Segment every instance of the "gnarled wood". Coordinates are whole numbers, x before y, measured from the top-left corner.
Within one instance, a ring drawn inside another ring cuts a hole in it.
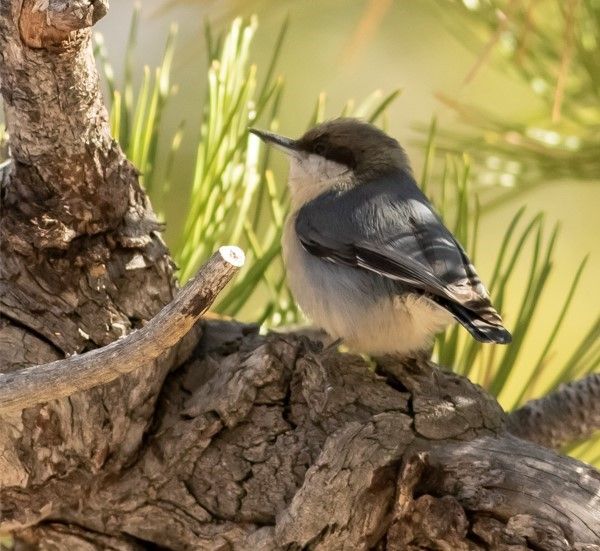
[[[512,436],[505,429],[505,414],[485,392],[468,381],[420,360],[394,366],[395,377],[375,375],[358,356],[329,352],[319,355],[308,341],[289,335],[260,336],[250,327],[223,321],[206,322],[200,346],[188,363],[169,377],[159,400],[155,425],[136,463],[120,474],[89,476],[82,472],[29,489],[4,488],[0,493],[5,529],[36,523],[27,536],[74,538],[68,527],[71,523],[107,537],[129,534],[121,543],[150,542],[171,549],[303,549],[411,549],[434,548],[463,549],[503,549],[484,541],[519,544],[516,549],[577,549],[579,544],[600,545],[600,476],[594,469]],[[417,457],[419,462],[411,477],[406,474]],[[313,397],[327,394],[326,404]]]
[[[140,327],[173,299],[176,287],[170,258],[159,234],[161,228],[138,181],[137,173],[110,135],[107,112],[103,104],[91,44],[91,25],[105,12],[105,1],[57,0],[46,2],[8,0],[0,2],[0,84],[12,159],[1,172],[2,215],[0,219],[0,373],[5,374],[102,347]],[[190,343],[192,335],[176,349],[110,383],[18,412],[3,414],[0,424],[0,469],[3,485],[26,487],[81,469],[94,473],[108,464],[117,469],[134,457],[153,414],[156,397],[174,360]]]

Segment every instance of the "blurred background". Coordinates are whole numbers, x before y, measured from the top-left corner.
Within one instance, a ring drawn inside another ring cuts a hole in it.
[[[600,367],[599,279],[600,275],[600,0],[319,0],[150,0],[136,4],[123,0],[112,3],[109,13],[96,27],[96,54],[103,78],[114,134],[140,171],[156,211],[166,223],[166,240],[177,261],[183,283],[219,244],[239,244],[250,254],[246,269],[216,307],[222,313],[273,327],[303,321],[287,291],[279,251],[281,225],[287,206],[285,161],[246,133],[247,126],[265,127],[295,137],[316,121],[348,113],[374,121],[399,140],[409,153],[418,180],[469,251],[515,339],[509,347],[479,345],[461,329],[452,329],[437,342],[435,359],[489,388],[508,409]],[[597,438],[565,450],[600,465],[600,446]]]

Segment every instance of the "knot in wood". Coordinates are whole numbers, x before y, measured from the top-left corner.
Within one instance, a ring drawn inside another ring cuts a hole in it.
[[[24,0],[19,17],[19,31],[23,42],[30,48],[46,48],[59,45],[64,42],[75,38],[74,33],[79,30],[89,28],[105,15],[108,9],[108,0]]]

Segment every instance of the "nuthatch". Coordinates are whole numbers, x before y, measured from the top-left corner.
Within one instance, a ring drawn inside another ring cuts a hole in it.
[[[350,348],[375,355],[392,354],[405,356],[431,347],[433,337],[456,319],[480,342],[510,343],[511,337],[492,305],[487,291],[462,247],[436,214],[431,204],[415,183],[407,156],[397,141],[372,125],[350,118],[341,118],[318,125],[296,140],[254,129],[250,131],[288,154],[290,159],[289,183],[292,209],[285,225],[282,246],[290,289],[303,312],[334,339],[340,339]]]

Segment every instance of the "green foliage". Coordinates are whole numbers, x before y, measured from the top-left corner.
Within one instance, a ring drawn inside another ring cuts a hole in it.
[[[520,264],[527,266],[529,274],[519,300],[520,305],[515,316],[505,317],[508,326],[512,329],[513,341],[510,346],[502,347],[485,345],[476,341],[458,325],[438,336],[434,356],[440,364],[450,366],[456,371],[487,388],[497,397],[502,393],[511,377],[517,373],[524,378],[519,394],[508,397],[510,409],[520,406],[532,396],[536,383],[545,382],[543,390],[547,392],[556,388],[561,384],[593,372],[600,363],[600,316],[575,347],[569,360],[562,365],[552,365],[549,359],[552,346],[564,322],[587,260],[583,258],[576,271],[552,330],[532,367],[518,364],[524,342],[535,330],[535,317],[553,267],[553,255],[558,233],[557,225],[548,232],[542,212],[526,220],[524,208],[520,208],[508,225],[491,276],[485,278],[495,306],[502,313],[508,293],[514,294],[518,286],[515,278]],[[458,158],[446,155],[440,184],[430,196],[448,225],[463,245],[472,259],[476,257],[480,211],[478,198],[471,188],[469,157]],[[422,181],[424,189],[429,192],[429,174],[433,171],[436,122],[431,124]],[[530,250],[531,254],[525,257],[524,252]]]
[[[183,238],[183,248],[175,254],[181,269],[182,280],[188,279],[224,238],[239,244],[244,233],[252,232],[250,239],[259,255],[274,242],[277,224],[273,225],[268,235],[257,235],[249,217],[254,198],[259,186],[268,183],[265,177],[266,167],[260,167],[260,148],[258,142],[248,135],[247,129],[269,108],[268,125],[272,127],[275,121],[283,82],[278,79],[272,82],[269,74],[262,88],[258,90],[256,66],[249,63],[249,47],[256,29],[256,20],[245,26],[239,18],[233,24],[221,47],[212,45],[211,33],[207,32],[207,49],[213,56],[208,73],[208,92],[195,165],[190,209],[187,215]],[[272,207],[274,220],[279,220],[275,215],[282,207],[281,199],[275,193],[269,202]]]
[[[191,204],[187,214],[182,247],[175,251],[182,281],[186,281],[218,246],[227,242],[239,244],[248,251],[249,257],[245,268],[217,305],[217,311],[235,317],[249,303],[262,303],[258,318],[260,323],[277,324],[299,321],[299,313],[285,284],[285,275],[281,259],[281,237],[288,201],[286,186],[276,183],[270,164],[271,154],[256,137],[247,132],[248,127],[256,125],[276,131],[284,79],[275,76],[277,57],[285,36],[287,24],[283,25],[273,48],[274,53],[261,86],[258,86],[257,67],[249,62],[251,42],[257,27],[255,18],[248,25],[236,18],[225,36],[215,40],[210,27],[206,26],[207,50],[211,56],[208,74],[208,93],[195,164]],[[376,120],[397,93],[378,101],[376,93],[356,110]],[[311,125],[324,117],[325,97],[320,96]]]
[[[215,309],[224,315],[237,316],[250,304],[254,307],[250,317],[268,325],[297,322],[301,317],[286,285],[280,245],[284,219],[289,207],[286,185],[277,183],[271,165],[271,151],[246,130],[254,125],[276,131],[284,83],[283,78],[275,75],[277,60],[288,27],[284,23],[272,49],[274,53],[260,84],[257,68],[250,60],[250,47],[257,28],[256,17],[248,22],[236,18],[225,34],[216,37],[210,25],[205,26],[206,49],[209,59],[207,90],[199,139],[197,146],[182,239],[169,245],[179,268],[179,280],[184,283],[219,246],[230,243],[240,245],[247,253],[247,264],[221,297]],[[171,171],[183,136],[183,123],[172,139],[165,172],[158,183],[156,161],[159,152],[157,146],[164,105],[174,90],[169,87],[175,31],[171,30],[161,65],[153,71],[145,67],[142,82],[135,94],[133,82],[133,52],[136,42],[139,14],[136,10],[131,26],[122,87],[117,87],[101,36],[96,37],[96,53],[112,99],[110,117],[113,134],[120,142],[128,157],[143,174],[142,181],[159,213],[172,177]],[[385,123],[385,110],[399,94],[397,90],[384,97],[376,91],[357,106],[350,100],[344,107],[342,113]],[[320,94],[307,127],[325,119],[326,95]]]
[[[5,161],[6,162],[9,158],[8,151],[8,133],[7,135],[5,124],[0,123],[0,169],[3,165]]]
[[[283,25],[265,73],[260,79],[257,67],[251,63],[251,44],[258,25],[254,17],[248,23],[236,18],[225,34],[216,37],[208,24],[205,31],[209,62],[207,91],[190,189],[182,242],[169,244],[180,268],[180,281],[185,282],[219,245],[236,244],[247,250],[247,264],[221,298],[215,310],[229,316],[240,316],[271,326],[293,323],[302,319],[285,283],[280,243],[283,224],[289,205],[286,185],[273,169],[270,151],[246,128],[253,126],[278,131],[284,80],[275,74],[278,53],[284,40],[287,24]],[[600,363],[600,317],[575,346],[568,361],[558,367],[550,361],[552,344],[565,321],[586,260],[574,271],[573,280],[551,332],[529,371],[518,369],[524,344],[534,330],[537,310],[553,267],[558,228],[547,228],[543,214],[527,215],[521,208],[509,223],[491,275],[483,274],[499,311],[503,311],[506,295],[514,293],[517,267],[528,266],[528,276],[517,313],[507,319],[515,341],[508,347],[481,345],[457,325],[438,338],[435,353],[437,360],[490,389],[496,395],[501,394],[518,371],[524,382],[517,395],[505,397],[513,408],[524,402],[536,391],[552,389],[564,382],[594,371]],[[183,124],[171,138],[164,177],[155,177],[162,112],[173,90],[169,84],[174,32],[170,34],[161,66],[153,72],[145,68],[142,84],[134,91],[131,70],[137,23],[137,15],[132,26],[122,87],[116,85],[101,40],[97,40],[97,52],[112,98],[111,121],[115,135],[143,175],[143,182],[159,212],[170,181],[170,175],[183,135]],[[446,132],[438,130],[434,120],[427,131],[426,155],[421,180],[422,189],[431,197],[444,219],[475,261],[480,216],[484,213],[478,196],[487,193],[471,175],[471,166],[487,156],[487,142],[471,143],[476,152],[469,156],[449,151]],[[357,116],[386,125],[385,110],[400,92],[395,91],[385,97],[375,92],[357,107],[349,100],[340,114]],[[318,96],[308,127],[326,118],[326,95]],[[585,443],[569,451],[593,458],[599,448]],[[492,204],[484,198],[484,207]]]
[[[444,8],[441,13],[454,35],[479,55],[465,82],[472,80],[484,64],[493,59],[494,65],[527,84],[541,106],[526,118],[514,120],[440,96],[460,117],[463,127],[437,131],[438,152],[444,155],[469,152],[474,164],[474,184],[470,187],[481,199],[483,213],[534,188],[562,180],[596,183],[600,180],[600,3],[595,0],[568,0],[564,2],[515,2],[511,0],[435,0]],[[519,371],[521,380],[516,396],[508,396],[509,406],[515,407],[541,391],[548,392],[561,384],[597,371],[600,365],[600,317],[588,328],[583,328],[580,342],[574,343],[570,358],[560,366],[550,362],[553,342],[568,317],[568,311],[587,259],[583,259],[574,276],[554,325],[536,360],[525,369],[517,369],[517,361],[523,340],[532,332],[532,318],[554,264],[553,252],[557,231],[553,230],[549,238],[543,239],[543,216],[539,215],[513,236],[523,212],[519,212],[508,230],[503,249],[514,248],[505,258],[517,258],[522,246],[533,246],[528,279],[517,318],[508,322],[514,329],[515,342],[504,351],[495,369],[484,355],[476,364],[478,371],[475,376],[470,358],[465,351],[459,360],[455,355],[447,361],[457,361],[468,374],[497,393],[501,392],[509,378]],[[600,434],[584,443],[576,443],[565,451],[596,464],[600,464]],[[491,282],[491,290],[501,308],[508,277],[497,277],[499,262]]]
[[[134,93],[134,55],[140,16],[140,6],[135,6],[126,51],[122,86],[119,88],[116,83],[113,69],[110,63],[101,34],[95,34],[95,53],[100,65],[108,90],[110,109],[110,120],[112,135],[120,144],[128,158],[140,172],[145,189],[152,197],[155,186],[157,147],[164,109],[167,99],[177,91],[170,85],[170,76],[174,52],[175,39],[177,31],[176,27],[172,26],[166,41],[163,57],[160,66],[153,70],[144,65],[142,82],[138,90]],[[179,133],[174,136],[172,141],[174,154],[182,141]],[[168,181],[172,167],[172,161],[163,177]],[[162,193],[166,191],[163,184]]]
[[[527,84],[540,106],[523,120],[509,120],[503,115],[460,103],[443,95],[439,98],[457,113],[464,124],[463,129],[445,129],[438,132],[439,150],[443,153],[470,153],[475,164],[475,188],[480,194],[484,211],[536,187],[562,179],[598,182],[600,171],[600,90],[600,3],[595,0],[568,0],[564,2],[516,2],[512,0],[435,0],[442,8],[439,13],[455,36],[478,54],[478,59],[466,78],[467,82],[473,79],[488,59],[493,59],[496,66]]]

